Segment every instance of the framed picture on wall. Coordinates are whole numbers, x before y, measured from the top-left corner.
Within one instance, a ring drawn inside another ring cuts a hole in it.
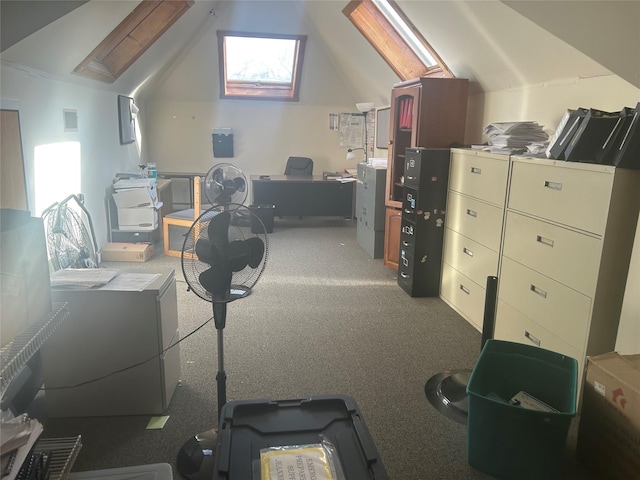
[[[390,116],[390,107],[385,107],[377,109],[376,114],[376,124],[375,143],[377,149],[388,149],[389,134]]]
[[[118,113],[119,123],[120,143],[123,145],[132,143],[136,140],[135,131],[135,121],[133,113],[134,109],[134,99],[123,95],[118,95]]]

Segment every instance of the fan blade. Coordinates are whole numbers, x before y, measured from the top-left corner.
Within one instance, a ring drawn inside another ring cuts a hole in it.
[[[198,259],[202,262],[206,263],[210,265],[214,262],[213,255],[213,247],[211,243],[207,239],[201,238],[196,241],[195,250]]]
[[[219,294],[224,295],[230,288],[232,276],[232,271],[228,268],[224,268],[220,265],[219,267],[207,269],[199,275],[200,284],[204,287],[206,291],[212,294]]]
[[[243,192],[244,192],[246,187],[246,183],[244,179],[241,177],[237,177],[233,180],[235,187],[236,191]]]
[[[222,168],[216,168],[212,173],[212,178],[214,182],[222,187],[224,179],[224,175],[223,170]]]
[[[248,239],[247,238],[246,242],[250,250],[250,257],[248,261],[248,265],[252,268],[258,267],[263,258],[265,250],[265,246],[263,240],[258,237],[252,237]]]
[[[225,252],[226,261],[227,261],[232,272],[238,272],[244,269],[247,265],[251,255],[251,251],[249,245],[243,240],[236,240],[229,244]]]
[[[223,211],[214,216],[209,223],[208,228],[208,238],[212,243],[213,247],[221,251],[225,249],[229,242],[228,239],[228,232],[230,223],[231,215],[228,211]]]

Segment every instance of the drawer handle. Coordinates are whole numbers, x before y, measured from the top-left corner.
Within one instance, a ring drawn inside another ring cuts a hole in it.
[[[544,183],[544,187],[550,189],[559,191],[562,190],[562,183],[549,181],[545,181]]]
[[[554,246],[554,240],[537,235],[536,240],[539,243],[552,247]]]
[[[405,247],[409,247],[411,245],[410,242],[409,242],[405,240],[405,241],[402,242],[402,245]]]
[[[465,247],[463,247],[463,253],[471,257],[473,257],[473,251],[472,251]]]
[[[473,210],[469,209],[468,208],[466,212],[467,214],[468,215],[474,217],[474,218],[477,217],[477,212]]]
[[[470,290],[462,284],[459,285],[460,290],[464,292],[464,293],[468,295],[470,294]]]
[[[539,347],[541,346],[541,341],[536,337],[529,332],[525,330],[524,336],[528,339],[534,344]]]
[[[532,284],[530,286],[530,290],[543,298],[547,299],[547,291],[544,290]]]
[[[409,275],[403,272],[401,272],[400,275],[403,279],[405,279],[409,278]]]
[[[481,174],[481,169],[477,167],[471,167],[470,172],[474,174]]]

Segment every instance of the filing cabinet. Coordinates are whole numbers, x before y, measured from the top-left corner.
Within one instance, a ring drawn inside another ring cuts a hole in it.
[[[374,259],[383,258],[384,248],[385,210],[384,199],[386,175],[386,168],[375,167],[364,163],[358,163],[357,168],[356,205],[357,229],[356,234],[358,244]]]
[[[509,169],[509,156],[468,149],[452,149],[444,240],[442,276],[440,295],[442,299],[478,330],[482,332],[487,276],[497,276],[498,271]]]
[[[519,157],[512,157],[510,181],[499,278],[498,298],[494,338],[535,345],[569,355],[577,360],[579,365],[578,393],[581,388],[587,355],[599,355],[614,350],[639,209],[640,172],[601,165]]]
[[[422,148],[406,148],[405,157],[403,195],[398,274],[397,282],[411,297],[438,296],[439,291],[442,261],[442,248],[447,197],[450,155],[450,149]]]

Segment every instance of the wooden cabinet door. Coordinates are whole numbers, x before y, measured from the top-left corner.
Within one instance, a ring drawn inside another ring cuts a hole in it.
[[[383,263],[388,266],[397,270],[399,261],[401,224],[402,220],[402,211],[392,208],[387,208],[386,213],[384,251],[384,258]]]

